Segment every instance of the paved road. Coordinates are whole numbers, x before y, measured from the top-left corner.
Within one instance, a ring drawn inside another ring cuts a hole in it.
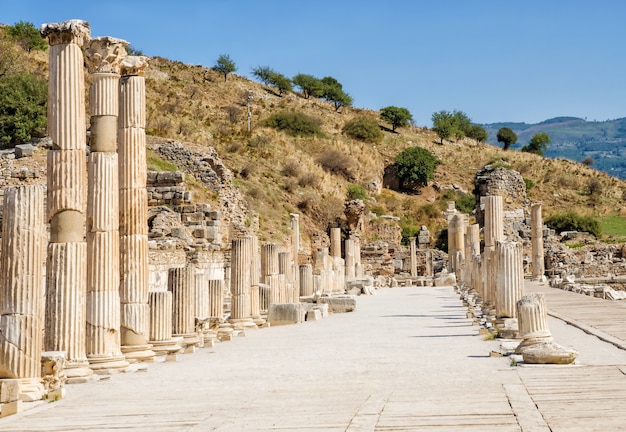
[[[148,371],[113,376],[110,380],[67,387],[67,398],[52,404],[46,404],[0,421],[0,430],[19,431],[129,430],[138,431],[499,431],[620,430],[624,415],[614,406],[626,403],[626,382],[619,366],[600,365],[597,355],[590,355],[585,365],[559,367],[512,367],[508,359],[489,357],[489,353],[499,342],[481,340],[451,287],[380,289],[375,296],[359,298],[357,310],[353,313],[332,315],[323,321],[250,331],[247,335],[189,355],[182,355],[176,363],[157,363],[149,365]],[[595,342],[594,352],[611,352],[618,364],[624,352],[562,323],[554,337],[576,338],[577,350]],[[594,395],[584,406],[586,387],[594,387]],[[586,420],[594,409],[601,409],[595,423]],[[611,389],[613,398],[600,398],[603,389]],[[570,420],[577,412],[581,428]],[[569,395],[566,403],[558,405],[563,395]],[[573,386],[566,377],[577,379]]]

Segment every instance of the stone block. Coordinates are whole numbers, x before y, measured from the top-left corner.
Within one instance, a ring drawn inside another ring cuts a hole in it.
[[[304,322],[306,310],[300,303],[276,303],[269,305],[268,316],[268,321],[271,326],[293,324],[298,324]]]
[[[315,321],[320,320],[322,319],[322,315],[320,310],[319,310],[313,309],[315,310],[311,310],[306,313],[306,321]]]
[[[29,157],[33,155],[34,151],[34,146],[30,144],[20,144],[15,146],[15,157],[18,158]]]
[[[0,379],[0,403],[5,404],[18,401],[19,399],[20,383],[19,379]]]
[[[327,304],[329,312],[334,313],[342,313],[354,311],[356,308],[356,298],[353,296],[342,296],[338,297],[321,297],[317,300],[319,304]]]
[[[0,409],[0,417],[5,417],[16,414],[16,413],[20,411],[21,403],[21,401],[13,401],[15,402],[11,402],[3,404],[2,405]]]

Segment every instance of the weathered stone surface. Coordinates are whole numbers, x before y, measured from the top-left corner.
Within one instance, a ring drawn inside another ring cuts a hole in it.
[[[271,326],[293,324],[298,324],[304,322],[306,312],[303,306],[299,303],[279,303],[277,304],[270,304],[268,312],[268,321]]]
[[[525,350],[522,355],[525,363],[534,364],[570,364],[574,362],[578,354],[575,350],[565,348],[553,342],[548,342],[546,343],[538,344]]]
[[[339,297],[322,297],[318,298],[317,302],[323,304],[328,304],[329,312],[334,313],[340,313],[351,312],[356,309],[356,298],[353,296],[343,296]]]
[[[33,156],[34,152],[34,146],[31,144],[19,144],[15,146],[15,157],[18,158],[29,157]]]

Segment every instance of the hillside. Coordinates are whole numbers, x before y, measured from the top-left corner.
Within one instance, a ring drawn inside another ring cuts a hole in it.
[[[543,202],[546,215],[574,209],[583,214],[602,216],[625,216],[626,183],[608,175],[574,162],[542,158],[532,154],[502,150],[498,147],[469,140],[439,144],[439,139],[431,130],[411,126],[391,132],[388,125],[380,121],[377,111],[343,107],[337,112],[331,103],[315,98],[306,99],[296,92],[280,96],[272,89],[239,75],[231,74],[226,81],[209,67],[185,64],[156,56],[150,60],[146,75],[147,97],[147,135],[151,148],[170,139],[184,143],[197,152],[209,147],[215,148],[224,162],[234,173],[234,184],[244,196],[250,220],[258,214],[261,240],[285,241],[289,232],[289,212],[301,213],[302,234],[307,237],[334,224],[342,217],[349,185],[360,185],[367,191],[366,208],[373,213],[399,216],[406,233],[426,224],[433,233],[445,226],[442,212],[448,201],[473,191],[476,171],[490,162],[518,170],[531,186],[528,192],[530,200]],[[420,145],[436,155],[443,162],[436,169],[434,181],[417,193],[402,193],[383,187],[384,170],[404,148]],[[282,111],[301,112],[318,119],[323,135],[306,138],[293,137],[266,126],[265,121],[269,116]],[[350,139],[341,132],[345,123],[357,116],[367,116],[379,122],[385,138],[378,145]],[[20,53],[23,67],[33,72],[47,74],[47,52]],[[190,172],[186,179],[197,201],[217,203],[215,195]],[[147,156],[151,169],[175,169],[152,150]],[[250,94],[251,132],[247,133],[247,103]],[[396,223],[385,219],[382,223]]]
[[[557,158],[564,158],[576,161],[580,161],[588,157],[593,159],[593,166],[597,169],[608,173],[619,178],[626,179],[626,118],[603,121],[588,121],[574,117],[558,117],[535,124],[506,122],[483,125],[489,134],[489,142],[498,145],[496,136],[498,130],[502,127],[510,127],[518,136],[518,144],[512,148],[521,148],[536,132],[547,132],[552,140],[546,153],[546,157]]]

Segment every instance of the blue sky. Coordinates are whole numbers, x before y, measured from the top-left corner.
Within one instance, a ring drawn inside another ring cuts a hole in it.
[[[552,117],[570,115],[597,121],[626,117],[626,1],[620,0],[316,0],[246,0],[164,1],[102,0],[98,1],[0,0],[0,23],[11,24],[21,20],[39,24],[77,18],[90,21],[92,36],[108,35],[125,39],[149,56],[160,56],[186,63],[213,66],[219,54],[228,54],[236,63],[239,75],[250,76],[253,66],[268,66],[289,77],[299,73],[335,77],[353,98],[355,107],[376,109],[391,105],[409,108],[417,125],[431,126],[431,113],[442,110],[462,110],[477,123],[512,121],[538,122]]]

